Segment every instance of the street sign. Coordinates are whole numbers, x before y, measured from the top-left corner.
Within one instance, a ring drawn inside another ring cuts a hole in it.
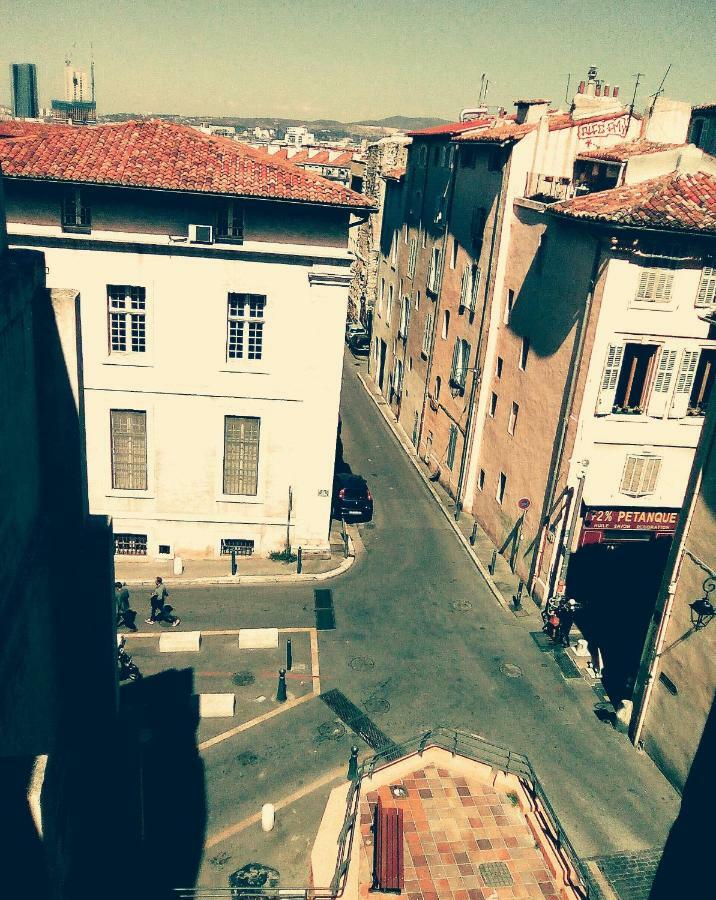
[[[521,498],[517,504],[518,508],[523,511],[527,511],[531,505],[531,500],[527,498]]]

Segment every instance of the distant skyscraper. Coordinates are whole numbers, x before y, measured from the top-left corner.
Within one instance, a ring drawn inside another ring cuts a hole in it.
[[[52,118],[57,121],[68,122],[78,125],[94,124],[96,120],[96,106],[94,88],[94,61],[91,66],[91,74],[89,78],[86,69],[74,68],[68,57],[65,61],[65,96],[64,100],[55,99],[51,100]]]
[[[11,65],[12,103],[13,115],[17,117],[38,118],[38,101],[36,71],[36,64],[28,63]]]

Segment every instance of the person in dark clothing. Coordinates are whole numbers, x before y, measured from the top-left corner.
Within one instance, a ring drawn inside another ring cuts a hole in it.
[[[574,599],[570,599],[560,606],[558,614],[559,622],[556,639],[561,644],[566,647],[570,647],[570,640],[569,636],[574,620],[574,614],[576,606]]]
[[[155,588],[150,597],[151,611],[150,618],[146,620],[147,624],[154,624],[163,620],[168,622],[172,627],[176,627],[181,621],[179,618],[170,614],[165,614],[166,600],[169,593],[161,577],[157,576],[155,583]],[[166,613],[170,613],[169,609]]]
[[[116,580],[115,585],[116,619],[117,627],[125,626],[132,631],[138,631],[135,622],[136,614],[130,607],[130,595],[125,583]]]

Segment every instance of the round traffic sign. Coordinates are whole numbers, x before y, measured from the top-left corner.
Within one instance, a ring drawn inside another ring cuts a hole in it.
[[[518,502],[517,506],[521,510],[526,511],[530,508],[531,504],[531,500],[527,498],[521,498]]]

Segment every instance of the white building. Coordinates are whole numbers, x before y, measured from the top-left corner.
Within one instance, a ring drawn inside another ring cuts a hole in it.
[[[295,147],[311,146],[315,144],[315,134],[309,132],[306,126],[289,126],[286,130],[284,140],[285,144]]]
[[[10,243],[44,249],[50,287],[74,287],[81,297],[76,336],[81,352],[82,409],[91,512],[112,515],[118,553],[212,557],[231,550],[265,553],[287,545],[320,548],[327,546],[341,373],[342,345],[351,257],[347,250],[349,214],[369,211],[365,197],[283,163],[275,162],[236,142],[204,136],[189,128],[156,121],[80,129],[35,126],[28,137],[0,139],[0,160],[5,176]]]

